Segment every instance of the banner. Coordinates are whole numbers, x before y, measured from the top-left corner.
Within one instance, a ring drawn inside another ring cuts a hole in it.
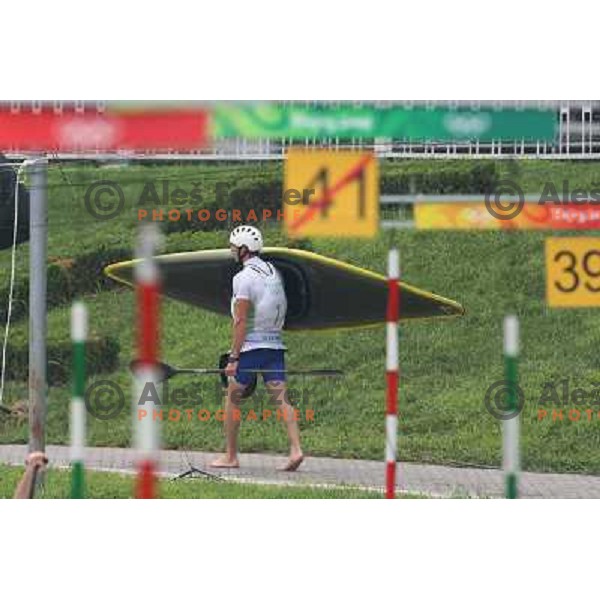
[[[6,107],[0,107],[0,151],[61,151],[162,150],[191,150],[201,148],[206,142],[207,112],[199,109],[151,109],[107,110],[103,113],[96,110],[78,111],[70,107],[58,112],[51,106],[43,106],[36,110],[31,109],[14,111]]]
[[[516,140],[527,139],[545,141],[554,141],[558,120],[557,112],[553,110],[518,109],[467,109],[386,107],[341,105],[337,106],[317,105],[309,106],[269,103],[220,103],[213,106],[213,135],[221,137],[274,138],[291,138],[295,139],[331,137],[348,138],[366,138],[385,137],[410,141],[421,141]]]
[[[492,229],[496,230],[505,229],[540,230],[591,230],[600,229],[600,207],[597,202],[593,204],[538,205],[533,203],[525,203],[521,211],[512,218],[503,220],[491,215],[483,200],[479,202],[415,203],[414,208],[415,224],[417,229],[478,230]]]

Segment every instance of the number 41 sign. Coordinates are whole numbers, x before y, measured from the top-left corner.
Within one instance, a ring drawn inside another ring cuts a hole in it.
[[[546,295],[548,305],[552,307],[593,307],[600,306],[600,238],[590,237],[581,238],[565,237],[546,238],[545,250],[546,260]]]
[[[375,237],[379,226],[379,188],[377,159],[372,153],[341,151],[330,151],[293,149],[287,152],[285,164],[285,189],[283,197],[285,226],[289,237],[302,237],[333,236],[338,237]]]

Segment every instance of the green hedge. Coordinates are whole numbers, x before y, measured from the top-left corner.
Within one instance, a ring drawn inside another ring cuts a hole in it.
[[[493,187],[498,178],[495,163],[486,161],[423,162],[413,161],[397,162],[391,163],[383,163],[381,168],[380,187],[381,194],[407,194],[415,191],[421,193],[483,193]],[[178,221],[169,221],[165,215],[164,227],[167,233],[216,230],[231,227],[232,223],[217,220],[201,221],[197,219],[197,212],[200,208],[209,210],[212,216],[219,209],[231,210],[239,209],[244,217],[251,208],[258,212],[268,208],[275,215],[282,205],[283,179],[279,176],[270,174],[267,178],[248,177],[227,188],[219,197],[214,193],[203,196],[201,204],[179,207],[182,211],[182,219]],[[183,210],[190,207],[194,211],[193,218],[189,221]],[[271,222],[277,223],[275,216]]]
[[[86,368],[89,375],[112,372],[118,367],[119,361],[120,344],[115,338],[109,337],[91,338],[86,344]],[[49,385],[57,386],[66,384],[71,380],[72,346],[70,341],[50,343],[47,347],[47,379]],[[13,346],[9,344],[7,348],[7,367],[6,380],[28,380],[29,355],[28,346]]]
[[[188,232],[175,233],[167,237],[165,246],[162,253],[166,254],[170,253],[187,252],[205,250],[217,248],[226,248],[228,243],[228,231],[198,233],[194,231]],[[277,246],[300,249],[310,251],[314,251],[314,245],[311,239],[304,238],[288,238],[282,228],[274,226],[269,226],[265,227],[260,225],[267,246]]]
[[[116,286],[115,282],[104,275],[103,270],[105,266],[131,257],[131,250],[122,248],[108,248],[102,246],[95,251],[72,259],[56,259],[48,265],[47,276],[47,307],[51,308],[69,303],[75,298],[88,293],[93,293]],[[28,276],[20,276],[15,281],[13,299],[12,319],[15,321],[27,317],[29,297],[29,281]],[[0,323],[6,322],[8,307],[8,302],[0,303]],[[4,287],[0,288],[0,297],[8,300],[9,292],[9,282],[5,282]]]
[[[489,161],[408,161],[383,162],[381,168],[381,193],[408,193],[414,190],[425,193],[474,193],[483,192],[494,184],[497,178],[496,163]],[[68,304],[76,297],[111,288],[117,284],[102,273],[105,266],[131,257],[131,248],[113,247],[104,244],[92,252],[70,259],[56,259],[48,265],[48,308]],[[278,173],[269,173],[261,178],[261,173],[257,172],[239,179],[217,195],[216,190],[203,194],[201,205],[187,206],[194,209],[207,208],[213,213],[218,209],[240,209],[244,215],[252,208],[256,210],[271,209],[275,215],[281,207],[282,179]],[[163,230],[167,233],[188,233],[226,230],[234,224],[214,220],[210,222],[184,219],[180,221],[163,221]],[[18,320],[26,317],[28,310],[29,284],[27,275],[21,274],[15,282],[13,305],[13,319]],[[310,249],[309,242],[289,242],[282,233],[277,243]],[[6,322],[8,303],[4,302],[0,304],[0,323]],[[271,245],[281,229],[273,218],[273,230],[269,233]],[[9,283],[6,279],[0,290],[0,297],[8,299]],[[198,240],[190,239],[189,250],[199,249]]]
[[[414,163],[395,163],[387,170],[385,166],[381,169],[380,188],[382,194],[406,194],[414,192],[428,194],[457,193],[468,194],[483,193],[492,188],[498,179],[495,163],[486,161],[460,161],[448,163],[444,161],[438,161],[434,163],[418,165]]]
[[[283,183],[281,178],[271,177],[267,179],[248,179],[240,181],[237,185],[228,187],[226,191],[218,196],[214,193],[204,196],[201,205],[188,205],[182,208],[193,208],[195,217],[189,221],[186,217],[179,221],[165,221],[165,229],[167,233],[190,231],[208,231],[228,228],[232,226],[232,222],[212,220],[204,222],[197,219],[197,211],[201,209],[208,209],[213,216],[218,209],[232,210],[239,209],[245,216],[252,208],[256,211],[270,209],[273,215],[277,215],[277,210],[281,208],[281,196]],[[276,217],[271,220],[276,223]]]

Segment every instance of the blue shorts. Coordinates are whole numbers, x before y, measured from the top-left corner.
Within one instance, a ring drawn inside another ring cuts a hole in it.
[[[272,381],[286,381],[285,368],[284,350],[270,349],[257,349],[246,351],[241,353],[238,365],[238,370],[235,376],[235,381],[243,385],[249,385],[256,373],[243,372],[244,369],[263,370],[273,371],[271,372],[261,373],[265,383]]]

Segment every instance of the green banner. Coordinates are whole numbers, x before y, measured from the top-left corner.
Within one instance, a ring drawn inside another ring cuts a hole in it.
[[[295,139],[332,137],[347,138],[367,138],[384,137],[410,141],[453,141],[530,140],[551,141],[555,140],[558,116],[555,110],[514,109],[424,108],[357,106],[305,106],[289,104],[263,103],[236,104],[232,103],[220,103],[213,107],[213,134],[218,137],[277,138],[291,138]]]

